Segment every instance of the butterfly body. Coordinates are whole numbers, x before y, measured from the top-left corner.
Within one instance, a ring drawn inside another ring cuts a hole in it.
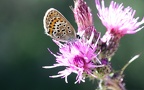
[[[75,30],[68,20],[57,10],[53,8],[50,8],[50,10],[49,8],[45,14],[43,21],[45,32],[47,35],[54,39],[58,41],[62,41],[64,42],[75,39],[76,38],[76,34]]]

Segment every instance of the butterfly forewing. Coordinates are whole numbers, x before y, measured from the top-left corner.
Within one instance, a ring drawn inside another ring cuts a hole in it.
[[[47,11],[44,17],[43,21],[45,32],[45,33],[54,39],[60,41],[68,41],[76,38],[76,33],[73,27],[67,19],[57,10],[53,8],[51,8],[48,10]]]

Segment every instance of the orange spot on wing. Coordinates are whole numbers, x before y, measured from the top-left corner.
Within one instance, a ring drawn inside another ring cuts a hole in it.
[[[53,32],[52,28],[49,28],[49,34],[52,35],[52,30]]]
[[[52,27],[50,28],[49,29],[49,34],[52,35],[54,27],[55,27],[56,22],[58,22],[60,20],[57,18],[53,20],[50,25]]]

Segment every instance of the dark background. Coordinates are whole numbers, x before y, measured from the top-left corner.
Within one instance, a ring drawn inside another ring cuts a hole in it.
[[[43,69],[42,66],[51,65],[55,63],[55,58],[48,52],[47,48],[50,48],[55,54],[58,50],[58,47],[52,42],[51,38],[44,34],[43,23],[43,17],[48,8],[52,8],[52,7],[57,9],[70,21],[73,26],[77,29],[77,27],[73,17],[73,14],[69,7],[71,5],[73,5],[73,0],[0,0],[0,90],[94,90],[97,86],[97,82],[93,83],[87,79],[85,83],[78,84],[74,84],[75,80],[75,74],[70,75],[68,78],[69,83],[67,85],[63,79],[59,78],[53,79],[48,77],[51,75],[54,75],[63,68],[49,69]],[[143,49],[144,43],[144,29],[139,32],[133,35],[126,35],[121,39],[120,46],[115,56],[113,57],[112,62],[113,67],[117,70],[121,69],[133,56],[137,54],[141,54],[141,56],[128,67],[124,72],[125,76],[124,80],[126,84],[126,88],[129,90],[144,90],[144,47]],[[123,2],[125,6],[130,6],[137,11],[135,16],[141,19],[144,15],[144,0],[114,0],[119,3]],[[93,17],[96,29],[104,34],[105,29],[97,16],[97,9],[96,11],[94,0],[86,0],[91,9],[92,9]],[[110,0],[107,0],[107,7],[109,4]]]

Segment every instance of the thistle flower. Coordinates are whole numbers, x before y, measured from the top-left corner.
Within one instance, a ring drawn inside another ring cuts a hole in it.
[[[124,64],[124,67],[119,71],[112,71],[114,72],[108,75],[105,75],[104,77],[99,84],[99,89],[102,90],[126,90],[125,85],[125,83],[123,81],[124,76],[123,73],[126,68],[135,60],[141,55],[136,55],[130,60],[129,61],[125,66]]]
[[[111,1],[111,2],[109,7],[105,7],[104,0],[101,1],[101,5],[99,1],[100,0],[95,0],[97,9],[98,9],[98,16],[100,19],[103,25],[107,28],[107,32],[115,33],[119,35],[120,36],[122,36],[126,34],[133,34],[137,32],[143,28],[144,26],[140,27],[140,25],[144,23],[144,17],[139,23],[138,21],[139,17],[135,18],[134,17],[134,16],[136,12],[136,10],[134,10],[130,7],[129,6],[126,8],[125,9],[122,3],[120,4],[115,3],[117,2]]]
[[[97,55],[95,53],[96,48],[97,44],[97,42],[94,44],[92,44],[92,40],[94,36],[94,34],[93,32],[89,40],[87,41],[81,39],[71,42],[70,42],[63,44],[59,43],[61,42],[55,41],[56,43],[59,47],[60,54],[59,52],[56,56],[56,54],[54,54],[49,50],[52,54],[53,55],[56,57],[56,61],[57,63],[52,66],[46,66],[42,68],[53,68],[61,66],[65,66],[66,68],[65,70],[58,72],[58,75],[54,75],[49,77],[55,78],[60,77],[65,78],[65,82],[68,83],[67,78],[71,73],[76,73],[77,75],[75,84],[76,82],[80,83],[81,81],[84,82],[85,80],[85,75],[82,74],[92,75],[92,71],[93,69],[98,67],[102,67],[104,65],[95,65],[97,64],[93,63],[93,60],[97,60]],[[95,75],[94,77],[96,77]]]
[[[109,7],[105,7],[104,0],[101,0],[101,5],[99,0],[95,0],[96,4],[96,8],[98,9],[98,16],[100,19],[103,25],[105,26],[107,30],[103,37],[101,38],[100,43],[101,47],[101,51],[102,51],[100,55],[101,55],[100,58],[110,58],[114,55],[118,48],[121,37],[122,37],[126,34],[133,34],[139,31],[143,28],[144,28],[144,26],[140,27],[144,22],[144,17],[139,23],[138,21],[139,17],[135,18],[134,17],[136,10],[134,10],[130,7],[124,8],[123,4],[117,4],[116,2],[112,1],[111,2]]]
[[[86,2],[85,2],[82,0],[75,0],[74,5],[73,11],[76,22],[78,27],[78,31],[80,31],[86,29],[88,27],[93,26],[93,23],[91,11],[89,7],[87,6]]]
[[[83,36],[87,39],[89,39],[91,35],[92,32],[96,33],[94,35],[93,43],[94,42],[96,42],[98,37],[99,37],[99,34],[96,30],[93,23],[93,19],[90,8],[87,6],[86,2],[85,2],[82,0],[75,0],[74,5],[73,11],[75,20],[77,24],[78,28],[78,34],[81,34],[79,35],[83,34]]]

